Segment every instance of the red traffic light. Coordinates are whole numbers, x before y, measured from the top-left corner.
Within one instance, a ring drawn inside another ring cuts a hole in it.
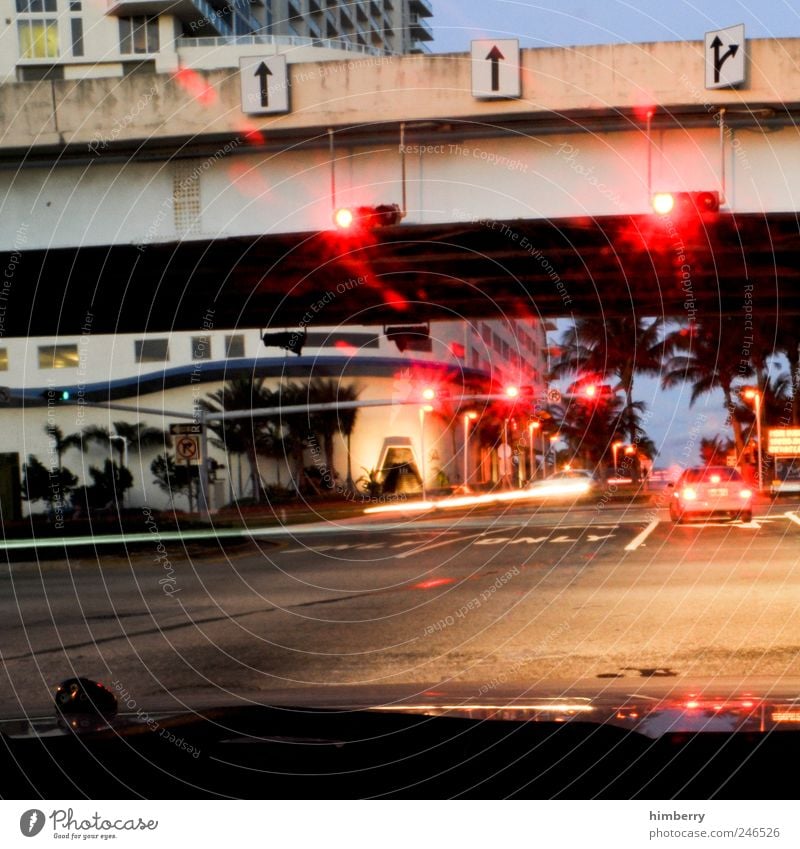
[[[333,220],[336,228],[343,231],[359,229],[374,229],[399,224],[403,217],[403,213],[398,204],[385,204],[376,206],[345,207],[335,210]]]
[[[651,201],[653,211],[658,215],[664,216],[674,213],[678,215],[689,213],[698,214],[715,213],[719,211],[720,205],[720,196],[718,191],[697,191],[693,192],[660,192],[653,195]]]

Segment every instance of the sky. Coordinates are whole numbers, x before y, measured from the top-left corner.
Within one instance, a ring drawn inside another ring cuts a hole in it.
[[[540,3],[517,0],[431,0],[434,16],[431,22],[435,38],[432,47],[435,52],[462,52],[469,49],[469,41],[475,38],[492,37],[519,38],[523,47],[565,46],[607,43],[688,40],[702,39],[706,31],[743,23],[748,38],[800,36],[800,4],[791,4],[782,0],[761,0],[742,3],[737,0],[705,0],[693,3],[682,0],[639,0],[635,2],[620,0],[562,0]]]
[[[736,0],[704,0],[692,3],[684,0],[638,0],[632,3],[621,0],[559,0],[555,2],[522,2],[518,0],[431,0],[434,15],[430,22],[434,33],[432,52],[466,52],[472,39],[491,37],[518,38],[522,47],[533,48],[612,43],[688,40],[702,40],[706,31],[744,23],[746,38],[800,37],[800,4],[774,0],[743,3]],[[660,448],[656,467],[698,463],[699,437],[719,434],[730,436],[720,392],[701,397],[692,407],[689,402],[690,385],[662,392],[658,379],[639,377],[636,386],[636,398],[645,402],[651,412],[646,424],[647,432]],[[692,456],[686,456],[687,444],[693,447]]]

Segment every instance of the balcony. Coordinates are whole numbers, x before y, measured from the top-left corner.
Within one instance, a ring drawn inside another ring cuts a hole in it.
[[[138,16],[156,16],[164,14],[173,15],[187,25],[192,32],[203,33],[213,32],[221,36],[234,36],[231,13],[239,18],[240,25],[253,30],[258,29],[260,25],[247,11],[222,0],[216,0],[213,4],[207,0],[110,0],[106,14],[119,17]]]
[[[433,12],[431,4],[428,0],[409,0],[409,12],[412,14],[416,14],[422,17],[433,17]]]
[[[411,39],[417,41],[432,41],[434,37],[432,30],[425,18],[413,13],[409,18],[408,28]]]

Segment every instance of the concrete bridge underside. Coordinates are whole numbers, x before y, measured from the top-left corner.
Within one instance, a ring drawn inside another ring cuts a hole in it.
[[[5,253],[0,260],[6,269],[4,332],[7,337],[81,333],[89,321],[93,333],[133,332],[201,329],[212,317],[213,327],[324,325],[343,323],[395,324],[453,317],[595,315],[667,315],[688,318],[741,313],[746,301],[758,313],[800,314],[800,224],[796,213],[720,214],[709,220],[672,221],[651,215],[496,221],[391,227],[356,238],[328,232],[131,245],[99,246]]]

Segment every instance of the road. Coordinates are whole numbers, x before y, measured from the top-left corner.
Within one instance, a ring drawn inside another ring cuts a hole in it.
[[[337,684],[430,686],[453,682],[483,694],[505,685],[537,687],[548,683],[663,677],[685,682],[701,676],[800,678],[800,510],[777,504],[748,524],[714,521],[678,526],[653,509],[608,507],[539,512],[524,508],[400,519],[359,519],[333,526],[301,526],[218,544],[157,545],[157,538],[128,554],[13,563],[0,577],[0,642],[5,680],[0,690],[0,716],[49,711],[52,689],[62,679],[79,673],[122,689],[129,708],[220,702],[234,693],[267,700],[272,691]]]

